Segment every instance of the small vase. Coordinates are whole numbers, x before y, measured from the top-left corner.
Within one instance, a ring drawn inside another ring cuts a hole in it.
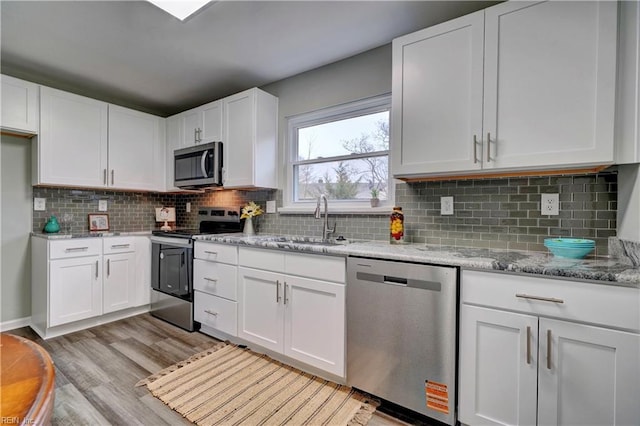
[[[244,227],[243,232],[244,235],[251,236],[255,235],[254,227],[253,225],[253,221],[251,217],[245,219]]]
[[[57,220],[56,216],[51,216],[44,228],[44,232],[49,233],[56,233],[60,231],[60,226]]]

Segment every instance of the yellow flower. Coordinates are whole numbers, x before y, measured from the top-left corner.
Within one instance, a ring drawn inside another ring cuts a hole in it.
[[[254,217],[263,214],[263,211],[261,207],[254,202],[252,201],[245,205],[242,209],[241,219],[244,219]]]

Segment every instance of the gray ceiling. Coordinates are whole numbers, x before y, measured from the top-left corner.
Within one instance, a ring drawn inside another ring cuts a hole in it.
[[[1,72],[5,74],[164,116],[173,114],[254,86],[260,86],[304,72],[389,43],[393,38],[487,7],[496,1],[224,1],[212,2],[193,16],[182,22],[145,1],[2,1],[0,5],[1,24]]]

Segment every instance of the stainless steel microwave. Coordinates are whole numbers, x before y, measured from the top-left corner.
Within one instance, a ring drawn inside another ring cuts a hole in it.
[[[223,151],[222,142],[212,142],[187,148],[179,149],[174,151],[174,184],[176,187],[188,189],[216,186],[222,185],[222,161]]]

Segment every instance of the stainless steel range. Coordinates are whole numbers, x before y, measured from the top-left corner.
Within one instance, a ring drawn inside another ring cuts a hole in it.
[[[242,222],[239,208],[213,207],[203,207],[198,210],[198,229],[178,229],[169,231],[153,230],[151,239],[152,247],[152,273],[151,304],[150,313],[154,316],[162,319],[189,331],[194,331],[199,328],[199,324],[195,323],[193,317],[193,239],[194,235],[209,234],[234,233],[242,231]]]

